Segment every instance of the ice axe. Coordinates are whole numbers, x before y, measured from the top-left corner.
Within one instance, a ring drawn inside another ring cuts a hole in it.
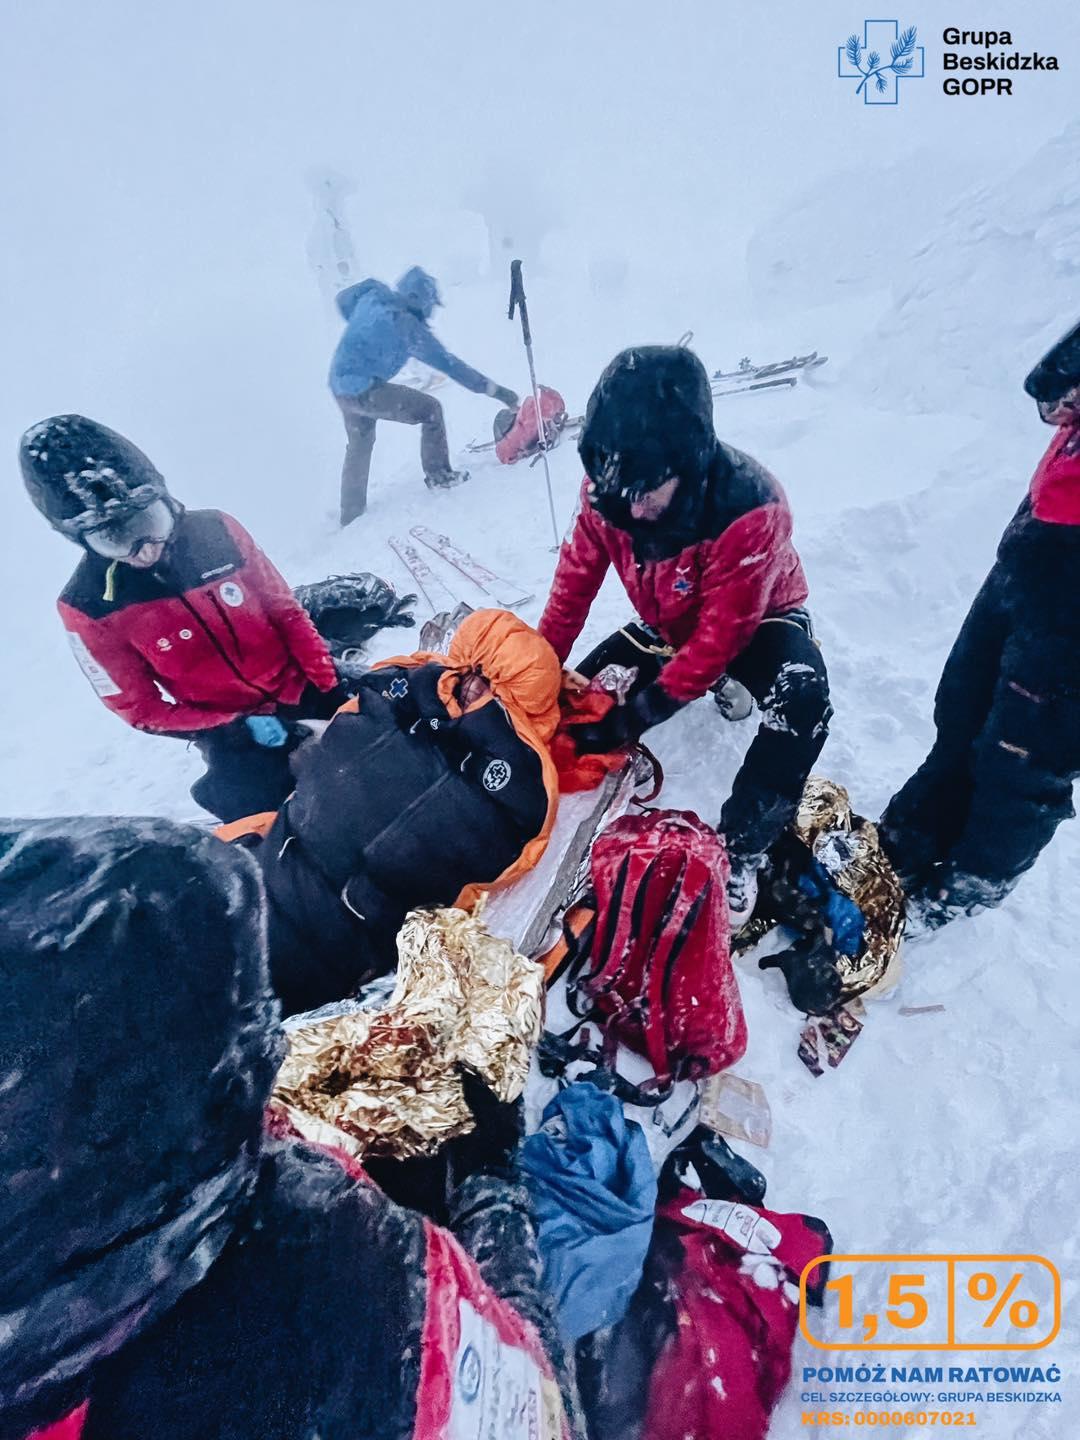
[[[508,314],[508,319],[513,320],[516,312],[520,312],[522,332],[527,358],[538,429],[539,444],[544,466],[554,542],[553,550],[558,551],[560,543],[559,527],[556,517],[548,456],[549,447],[541,405],[532,347],[532,339],[522,272],[522,260],[511,261],[511,283]]]

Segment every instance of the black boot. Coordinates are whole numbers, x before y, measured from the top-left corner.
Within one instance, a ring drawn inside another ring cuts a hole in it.
[[[425,476],[425,484],[429,490],[444,490],[454,488],[468,481],[470,477],[469,472],[464,470],[457,471],[453,470],[448,470]]]

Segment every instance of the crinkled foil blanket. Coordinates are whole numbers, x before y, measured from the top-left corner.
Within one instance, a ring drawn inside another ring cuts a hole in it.
[[[829,873],[837,887],[861,909],[865,922],[865,940],[859,956],[836,955],[835,964],[843,983],[843,998],[881,993],[892,987],[898,977],[897,958],[904,922],[904,895],[899,881],[880,844],[875,824],[853,815],[846,788],[821,776],[810,776],[791,828]],[[738,949],[748,949],[773,927],[768,922],[754,921],[739,936]]]
[[[410,913],[399,934],[397,982],[389,1002],[382,1009],[336,1014],[290,1030],[288,1053],[277,1078],[272,1103],[284,1110],[298,1131],[312,1141],[339,1146],[360,1159],[365,1155],[406,1158],[432,1154],[442,1143],[473,1128],[458,1066],[474,1071],[502,1100],[515,1100],[524,1088],[531,1052],[542,1031],[544,982],[542,968],[487,931],[480,915],[450,908]]]

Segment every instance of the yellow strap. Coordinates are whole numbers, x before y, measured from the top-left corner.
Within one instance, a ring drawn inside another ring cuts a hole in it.
[[[115,560],[107,567],[106,576],[105,587],[102,598],[108,602],[112,602],[115,598],[115,581],[117,569],[119,562]]]
[[[779,623],[791,625],[801,630],[820,651],[822,647],[820,639],[801,623],[786,616],[768,616],[763,618],[760,624]]]
[[[618,633],[626,639],[637,649],[643,653],[670,658],[676,654],[676,647],[666,644],[657,646],[643,644],[625,629],[621,629]]]

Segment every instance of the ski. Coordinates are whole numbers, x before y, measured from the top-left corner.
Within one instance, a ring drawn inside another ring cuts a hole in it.
[[[821,356],[815,350],[806,355],[792,357],[788,360],[759,365],[754,365],[747,356],[741,360],[738,369],[728,372],[720,370],[713,373],[712,378],[713,382],[750,382],[787,373],[817,368],[827,362],[828,356]]]
[[[519,607],[534,599],[533,594],[525,592],[512,582],[494,573],[471,555],[456,545],[446,535],[441,535],[425,526],[416,526],[411,528],[410,534],[493,598],[500,607],[510,609]]]
[[[752,392],[757,392],[789,388],[793,388],[798,384],[795,376],[783,376],[771,379],[752,381],[748,383],[735,385],[721,385],[714,381],[712,388],[712,395],[716,398]]]
[[[431,567],[424,555],[412,544],[396,536],[391,536],[387,544],[405,566],[433,612],[453,611],[460,601]]]

